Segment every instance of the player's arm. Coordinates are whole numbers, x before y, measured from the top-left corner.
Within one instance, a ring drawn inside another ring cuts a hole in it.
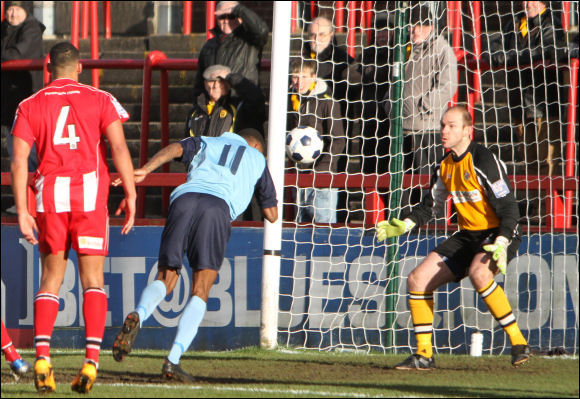
[[[111,147],[112,159],[119,174],[125,192],[125,196],[115,214],[118,215],[123,211],[125,212],[125,222],[122,229],[122,234],[127,234],[132,228],[134,223],[136,208],[136,193],[134,177],[134,172],[130,153],[126,143],[122,124],[120,120],[116,120],[107,126],[105,133]]]
[[[13,157],[11,163],[11,168],[12,186],[18,217],[18,221],[21,232],[26,240],[33,245],[37,244],[35,233],[39,230],[32,215],[28,212],[27,203],[28,166],[28,157],[32,148],[26,141],[19,137],[13,135]]]
[[[155,154],[146,164],[136,171],[136,176],[138,170],[140,173],[144,173],[143,178],[139,180],[139,182],[143,180],[146,175],[152,172],[162,165],[173,160],[177,158],[181,158],[183,154],[184,150],[181,142],[177,142],[168,145]]]
[[[474,155],[474,165],[484,188],[490,205],[499,219],[500,219],[499,234],[511,240],[518,226],[518,222],[520,215],[514,191],[507,173],[507,169],[503,163],[491,152],[478,148]]]
[[[169,145],[159,151],[144,165],[140,168],[134,170],[134,179],[135,183],[140,183],[145,179],[147,175],[155,170],[162,165],[176,158],[182,157],[183,153],[183,147],[180,142],[176,142]],[[117,179],[112,184],[117,187],[121,182],[121,179]]]
[[[278,218],[278,208],[277,206],[278,202],[276,196],[276,191],[268,167],[266,166],[261,177],[256,184],[255,187],[256,198],[262,209],[264,216],[269,222],[274,223]]]
[[[273,206],[275,207],[271,207],[263,209],[264,217],[271,223],[273,223],[277,221],[278,217],[278,210],[277,206]]]
[[[378,222],[375,229],[377,241],[382,241],[388,238],[396,237],[408,232],[416,226],[421,226],[430,221],[443,207],[448,194],[446,187],[440,177],[440,168],[438,167],[432,177],[430,190],[424,197],[420,204],[416,205],[410,213],[401,216],[401,220],[394,218],[390,220]]]
[[[483,183],[487,198],[496,215],[500,220],[499,233],[493,244],[484,245],[483,249],[490,254],[498,269],[502,274],[506,274],[507,260],[507,249],[518,230],[519,211],[513,190],[507,174],[507,170],[504,164],[489,151],[483,151],[479,150],[474,156],[474,163],[476,164],[478,173],[481,175],[480,179]]]

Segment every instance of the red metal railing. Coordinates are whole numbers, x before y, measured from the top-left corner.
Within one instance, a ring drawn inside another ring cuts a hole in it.
[[[90,48],[91,58],[95,60],[99,58],[99,45],[98,22],[98,2],[94,1],[72,1],[72,8],[71,35],[71,42],[75,47],[79,48],[79,30],[81,31],[81,39],[87,39],[89,35],[89,20],[90,22]],[[104,23],[105,38],[110,39],[111,35],[110,1],[103,1]],[[99,71],[93,68],[92,73],[92,85],[98,89],[100,85]],[[79,29],[79,20],[81,16],[81,5],[82,7],[82,25]]]
[[[387,174],[381,176],[358,174],[328,174],[324,173],[310,174],[294,174],[286,173],[284,180],[284,186],[328,188],[362,187],[364,189],[381,189],[388,190],[391,176]],[[549,191],[554,188],[560,191],[573,192],[578,190],[579,181],[577,177],[571,177],[555,176],[548,179],[540,177],[531,177],[523,175],[510,175],[512,186],[518,189],[544,190]],[[154,187],[173,188],[185,182],[186,173],[151,173],[143,182],[138,184],[138,188]],[[426,175],[404,175],[402,182],[403,187],[419,187],[428,188],[430,176]],[[549,232],[570,230],[572,226],[563,225],[548,227],[523,226],[529,231],[545,231]],[[4,186],[10,186],[12,182],[10,173],[2,172],[0,184]],[[137,216],[135,224],[150,224],[151,219],[145,219],[141,216]],[[29,209],[34,212],[34,200],[29,189]],[[16,222],[16,216],[2,217],[2,222]],[[118,177],[118,173],[111,173],[112,181]],[[32,179],[33,174],[30,174],[28,179]]]
[[[184,1],[183,4],[183,34],[187,35],[191,34],[192,18],[193,1]]]
[[[216,1],[206,1],[206,39],[208,40],[212,38],[213,38],[213,33],[211,31],[215,26],[215,13]]]

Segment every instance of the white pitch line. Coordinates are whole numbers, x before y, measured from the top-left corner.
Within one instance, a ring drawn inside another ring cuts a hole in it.
[[[95,386],[122,387],[133,387],[135,386],[149,388],[184,390],[194,390],[198,391],[203,389],[208,390],[222,391],[239,392],[251,392],[258,393],[279,394],[286,396],[289,394],[313,396],[344,397],[377,398],[385,397],[382,395],[369,395],[358,393],[330,392],[310,390],[288,389],[277,389],[259,388],[228,386],[223,386],[181,385],[153,384],[136,384],[116,383],[110,384],[97,382]],[[8,382],[6,383],[2,383],[2,385],[17,385],[17,382]]]
[[[114,384],[102,384],[115,387],[130,386],[141,386],[159,388],[186,389],[199,390],[204,389],[220,391],[247,392],[281,394],[285,395],[290,394],[314,396],[314,395],[318,395],[334,397],[358,397],[367,398],[384,397],[381,395],[367,395],[359,393],[331,392],[295,389],[279,389],[257,388],[238,386],[223,386],[179,385],[149,384],[132,384],[116,383]]]

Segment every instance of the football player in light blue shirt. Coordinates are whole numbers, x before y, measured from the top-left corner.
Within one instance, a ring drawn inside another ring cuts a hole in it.
[[[204,316],[210,289],[216,279],[225,255],[225,251],[231,232],[231,222],[248,207],[254,191],[266,219],[273,223],[278,217],[276,193],[264,156],[264,142],[260,133],[253,129],[244,129],[238,134],[227,132],[218,137],[191,137],[165,147],[141,168],[135,170],[135,180],[138,184],[151,172],[166,162],[177,159],[189,167],[186,182],[176,188],[171,194],[168,218],[162,234],[156,280],[145,288],[136,309],[128,315],[113,345],[113,357],[119,362],[129,353],[142,324],[153,312],[158,305],[174,288],[178,280],[184,253],[188,256],[189,263],[193,270],[193,283],[190,298],[181,315],[172,348],[162,367],[162,378],[194,383],[194,378],[179,366],[180,359],[195,337],[199,326]]]

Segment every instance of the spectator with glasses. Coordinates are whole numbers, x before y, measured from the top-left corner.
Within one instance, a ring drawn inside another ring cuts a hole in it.
[[[318,63],[318,72],[317,77],[326,81],[328,87],[328,91],[335,100],[341,101],[341,110],[345,116],[346,106],[346,102],[348,86],[347,82],[348,74],[348,66],[354,62],[354,59],[348,55],[344,47],[338,45],[334,33],[334,28],[331,20],[322,15],[312,20],[308,28],[308,37],[304,44],[302,53],[303,59],[315,59]]]
[[[262,50],[268,39],[269,30],[265,22],[253,11],[236,1],[220,1],[216,6],[216,27],[211,30],[214,36],[203,45],[198,58],[199,60],[197,73],[194,82],[194,98],[198,97],[204,90],[204,80],[203,75],[206,68],[217,64],[229,67],[232,72],[240,74],[259,87],[259,72]]]

